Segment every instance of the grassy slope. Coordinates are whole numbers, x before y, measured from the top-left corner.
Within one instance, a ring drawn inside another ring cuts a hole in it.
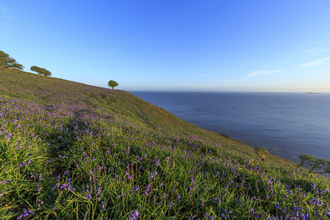
[[[226,135],[219,134],[198,127],[177,117],[165,110],[143,100],[135,96],[128,92],[121,90],[114,90],[91,86],[75,82],[54,78],[46,78],[31,73],[15,70],[7,69],[5,70],[0,67],[0,94],[8,97],[19,98],[28,101],[39,103],[43,105],[66,103],[64,104],[86,106],[86,108],[93,108],[97,112],[109,112],[114,115],[119,116],[127,121],[171,135],[180,135],[191,136],[196,135],[212,142],[219,143],[230,148],[234,151],[240,154],[255,155],[253,148]],[[282,166],[292,166],[295,164],[290,161],[277,157],[273,155],[269,155],[269,163],[279,164]]]
[[[271,216],[294,217],[301,220],[308,214],[310,219],[320,219],[318,215],[325,217],[329,211],[325,204],[330,202],[329,181],[317,176],[283,167],[294,165],[290,162],[271,155],[269,164],[252,159],[254,154],[252,148],[227,136],[207,131],[187,122],[156,106],[146,102],[125,91],[100,88],[54,78],[47,78],[20,71],[0,69],[0,218],[7,219],[33,218],[40,219],[116,219],[128,219],[134,210],[138,210],[141,216],[137,219],[235,219],[254,219],[263,215],[268,219],[276,219]]]

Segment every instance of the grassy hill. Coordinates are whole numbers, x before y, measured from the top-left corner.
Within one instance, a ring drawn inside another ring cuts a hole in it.
[[[267,162],[256,160],[253,148],[229,137],[205,130],[176,117],[172,114],[125,91],[100,88],[56,78],[48,78],[21,71],[0,68],[0,216],[4,219],[173,219],[279,219],[283,218],[314,219],[327,218],[330,199],[328,191],[330,184],[327,179],[295,169],[292,162],[270,155]]]

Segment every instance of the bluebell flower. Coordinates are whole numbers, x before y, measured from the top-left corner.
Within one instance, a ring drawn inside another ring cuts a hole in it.
[[[121,191],[118,197],[118,199],[119,199],[124,196],[122,189],[121,190]]]
[[[34,214],[34,212],[30,210],[27,211],[26,209],[23,209],[23,213],[18,217],[17,218],[18,220],[22,218],[23,216],[25,218],[29,216],[30,215]]]
[[[315,190],[316,190],[316,185],[313,181],[312,183],[312,189]]]
[[[279,203],[277,203],[276,206],[277,209],[281,208],[280,207]]]
[[[178,202],[180,202],[181,198],[179,194],[178,193],[177,199],[178,197]]]
[[[102,210],[103,212],[106,211],[105,205],[107,204],[105,202],[101,202],[102,204]]]
[[[137,220],[137,219],[139,215],[139,214],[138,210],[133,211],[131,214],[130,214],[128,219],[126,220]]]

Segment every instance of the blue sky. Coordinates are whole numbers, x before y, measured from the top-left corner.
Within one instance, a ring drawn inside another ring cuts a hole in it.
[[[106,87],[109,80],[116,80],[119,84],[118,89],[133,91],[228,91],[263,92],[330,92],[330,0],[324,0],[247,0],[117,0],[113,1],[83,0],[50,1],[32,0],[27,1],[4,0],[0,1],[0,48],[25,66],[25,71],[30,71],[31,66],[36,65],[50,70],[55,77],[97,86]]]

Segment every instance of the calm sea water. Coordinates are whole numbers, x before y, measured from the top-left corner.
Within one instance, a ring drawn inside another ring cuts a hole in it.
[[[290,156],[290,160],[297,162],[299,154],[306,154],[318,157],[330,159],[330,94],[279,93],[237,93],[215,92],[130,92],[133,94],[168,111],[181,118],[202,128],[226,135],[243,142],[253,147],[265,147],[268,149],[279,147],[286,150]],[[287,152],[280,150],[275,150],[271,153],[284,158],[288,158]]]

